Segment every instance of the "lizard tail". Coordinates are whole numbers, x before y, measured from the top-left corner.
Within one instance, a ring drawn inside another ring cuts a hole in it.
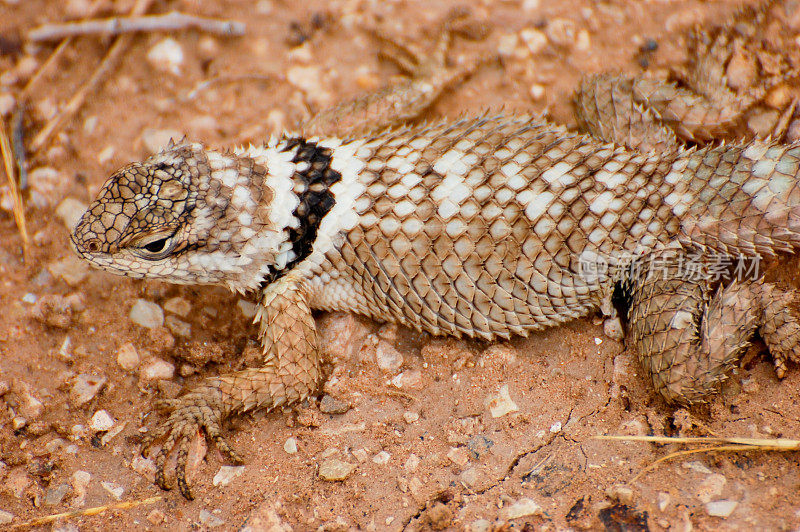
[[[731,254],[773,256],[782,252],[793,252],[800,247],[800,144],[783,145],[768,141],[756,140],[748,143],[710,147],[694,151],[688,151],[676,160],[665,180],[675,187],[663,198],[681,222],[681,243]]]

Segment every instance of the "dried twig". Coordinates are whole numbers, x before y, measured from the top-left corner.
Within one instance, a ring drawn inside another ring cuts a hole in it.
[[[17,168],[18,176],[17,180],[20,190],[25,190],[27,187],[27,178],[26,155],[24,141],[24,112],[25,108],[24,103],[18,103],[12,115],[11,124],[11,146]]]
[[[3,160],[3,164],[9,185],[13,201],[13,212],[15,221],[23,242],[23,253],[26,263],[28,258],[29,241],[24,210],[24,204],[22,198],[21,192],[15,169],[15,162],[14,153],[6,131],[5,122],[0,116],[0,153]]]
[[[67,38],[61,42],[42,65],[31,79],[27,83],[20,94],[19,101],[24,103],[33,89],[33,88],[50,68],[63,54],[73,39]],[[87,18],[92,17],[100,8],[104,4],[104,0],[95,0],[88,10]]]
[[[782,438],[773,439],[736,437],[672,437],[650,436],[606,436],[600,435],[593,438],[604,440],[648,442],[667,444],[673,443],[696,444],[701,444],[705,447],[674,452],[659,458],[634,476],[630,482],[634,481],[646,473],[653,470],[660,464],[671,459],[694,454],[710,452],[738,452],[759,451],[763,452],[776,451],[781,452],[800,451],[800,440],[794,440]]]
[[[134,508],[141,505],[152,504],[164,498],[161,496],[155,496],[146,499],[122,502],[117,504],[107,505],[60,513],[47,516],[22,523],[13,525],[14,528],[24,528],[40,526],[53,522],[57,520],[83,516],[91,516],[100,514],[108,510],[122,510]]]
[[[80,87],[63,109],[44,126],[31,143],[31,149],[35,152],[43,147],[58,128],[82,106],[86,98],[99,84],[104,78],[107,73],[115,67],[122,54],[132,41],[132,35],[122,35],[117,38],[96,70],[89,80]],[[131,11],[131,15],[141,15],[148,9],[153,0],[138,0]]]
[[[283,79],[278,74],[242,74],[240,75],[222,75],[199,82],[187,93],[184,99],[188,101],[195,99],[199,93],[207,89],[213,85],[225,83],[232,83],[244,81],[266,81],[271,82]]]
[[[29,31],[27,36],[30,41],[43,41],[56,40],[72,36],[94,34],[119,35],[124,33],[141,32],[171,31],[194,28],[210,33],[226,36],[242,36],[245,32],[245,25],[240,22],[195,16],[174,11],[169,13],[158,15],[118,17],[95,19],[59,24],[45,24]]]

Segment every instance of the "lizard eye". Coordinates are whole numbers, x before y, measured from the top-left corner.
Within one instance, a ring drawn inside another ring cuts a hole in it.
[[[134,249],[135,253],[145,259],[156,260],[166,257],[172,250],[174,246],[174,241],[173,234],[152,240],[146,241],[142,243]]]

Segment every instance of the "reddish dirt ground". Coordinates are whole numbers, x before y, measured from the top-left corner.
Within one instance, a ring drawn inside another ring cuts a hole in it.
[[[245,22],[245,37],[214,37],[193,30],[135,36],[120,64],[44,148],[29,155],[30,182],[26,212],[33,244],[26,262],[11,212],[7,187],[1,189],[0,228],[0,521],[13,525],[69,510],[163,497],[137,506],[55,521],[54,529],[218,529],[287,530],[405,529],[502,530],[560,529],[659,530],[795,529],[800,519],[798,453],[691,454],[645,469],[678,447],[592,439],[599,434],[713,435],[796,438],[800,435],[799,372],[795,367],[779,382],[768,358],[755,350],[711,404],[688,412],[668,407],[642,378],[634,354],[604,335],[601,320],[590,318],[521,339],[495,344],[434,338],[341,315],[319,316],[331,363],[325,392],[352,407],[341,415],[317,403],[271,413],[258,412],[233,420],[225,434],[247,464],[228,484],[211,482],[225,461],[213,447],[192,469],[194,502],[155,487],[149,464],[138,458],[140,427],[159,423],[150,410],[155,398],[175,395],[203,377],[254,363],[256,332],[235,296],[216,288],[184,287],[120,278],[81,267],[68,247],[66,218],[88,202],[113,169],[148,156],[151,146],[172,131],[219,147],[258,141],[294,125],[323,106],[400,79],[396,68],[378,57],[377,44],[360,26],[382,24],[394,34],[424,44],[435,41],[435,27],[455,1],[156,1],[150,12],[180,11]],[[509,52],[442,97],[425,118],[480,112],[487,108],[548,113],[557,122],[573,125],[569,97],[583,74],[610,71],[660,70],[685,60],[685,31],[693,25],[720,22],[735,9],[737,1],[697,1],[481,0],[472,11],[493,30],[483,41],[456,40],[452,57]],[[0,1],[0,113],[52,53],[54,44],[26,45],[25,33],[39,24],[84,17],[93,3],[107,16],[129,12],[132,1]],[[97,67],[111,40],[80,36],[30,92],[25,123],[29,141]],[[167,313],[166,327],[144,328],[128,316],[139,298],[158,304]],[[505,389],[517,409],[494,418],[487,403]],[[337,463],[355,466],[342,481],[323,480],[320,469]],[[170,65],[155,55],[172,44],[181,48],[183,61]]]

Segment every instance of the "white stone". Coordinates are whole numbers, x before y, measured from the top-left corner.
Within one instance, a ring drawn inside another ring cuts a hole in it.
[[[122,345],[118,348],[116,357],[118,365],[126,371],[133,371],[140,365],[140,357],[136,348],[132,343],[129,342]]]
[[[139,376],[143,380],[168,380],[174,378],[175,369],[174,365],[161,359],[153,358],[146,365],[141,368]]]
[[[115,500],[121,500],[122,496],[124,493],[125,489],[121,486],[112,482],[102,481],[101,485],[106,491],[110,493]]]
[[[215,475],[211,483],[215,486],[227,486],[231,481],[239,476],[244,472],[245,466],[221,466],[219,470]]]
[[[112,428],[114,424],[114,420],[110,414],[105,410],[98,410],[92,417],[89,424],[90,428],[96,432],[107,431]]]
[[[137,299],[130,311],[129,318],[135,323],[146,328],[153,328],[162,326],[164,322],[164,313],[162,309],[158,304],[142,299]]]
[[[56,216],[62,221],[67,228],[71,230],[75,227],[82,216],[88,208],[88,204],[82,201],[72,197],[67,197],[58,204],[55,211]]]
[[[159,70],[169,72],[175,75],[180,75],[180,68],[184,61],[184,54],[182,46],[173,38],[167,37],[155,44],[147,53],[147,59],[153,66]]]
[[[191,312],[192,306],[188,300],[182,297],[172,297],[164,302],[163,307],[164,311],[183,317],[186,317]]]
[[[711,516],[725,518],[729,517],[731,515],[738,505],[738,501],[728,500],[720,500],[709,502],[705,504],[706,512]]]
[[[381,451],[375,455],[371,460],[375,463],[381,465],[388,463],[391,457],[390,453],[385,451]]]
[[[522,517],[539,515],[543,512],[541,506],[533,500],[529,498],[522,498],[509,506],[504,508],[499,511],[499,517],[504,520],[510,520]]]
[[[518,411],[519,409],[515,402],[510,398],[508,385],[503,385],[497,394],[492,396],[487,397],[485,402],[493,418],[498,418],[510,413]]]
[[[283,446],[284,450],[287,454],[294,454],[298,452],[298,448],[297,441],[294,437],[289,437],[286,441]]]
[[[379,341],[376,347],[376,363],[381,370],[388,372],[394,372],[402,366],[404,361],[403,356],[400,352],[388,343],[383,341]]]

